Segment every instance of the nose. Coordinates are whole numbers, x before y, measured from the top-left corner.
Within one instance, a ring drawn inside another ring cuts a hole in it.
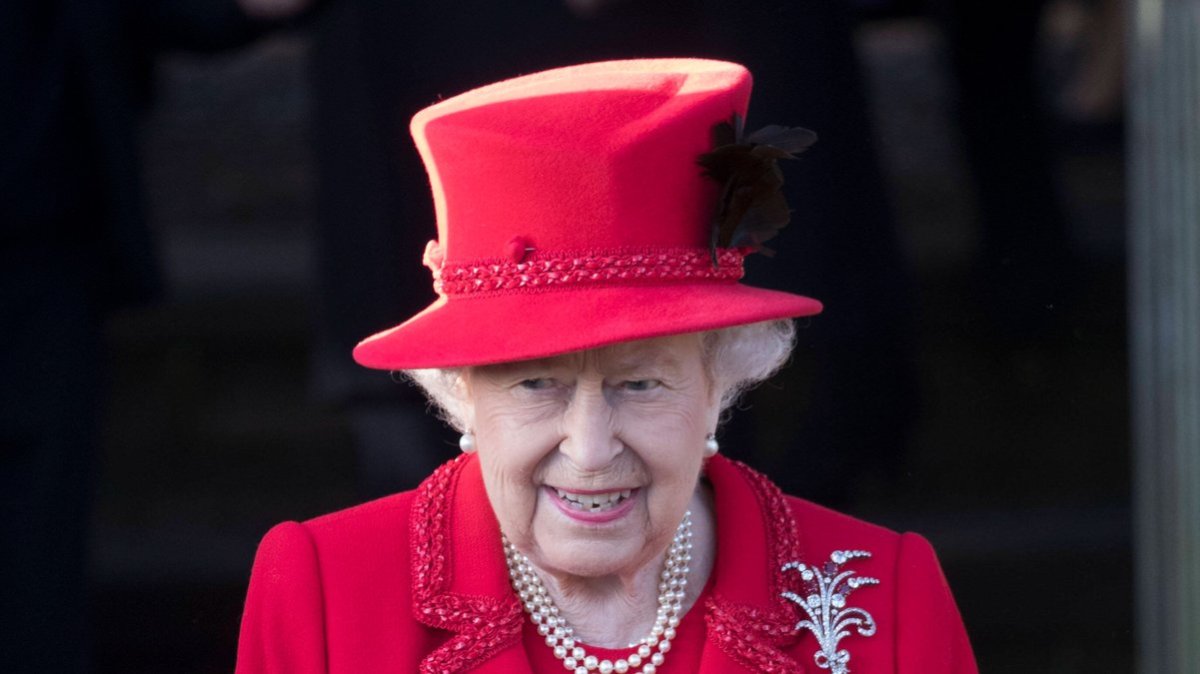
[[[602,390],[589,390],[581,387],[576,390],[563,416],[563,436],[559,449],[580,472],[597,472],[606,469],[623,449],[623,445],[615,429],[613,407]]]

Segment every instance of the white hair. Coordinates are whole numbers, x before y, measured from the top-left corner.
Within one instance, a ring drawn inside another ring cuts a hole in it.
[[[731,408],[742,394],[774,375],[789,359],[795,343],[795,323],[788,319],[781,319],[731,327],[703,333],[704,361],[710,380],[720,393],[720,404],[722,413]]]
[[[769,378],[787,362],[795,342],[795,326],[791,320],[780,319],[724,328],[701,333],[704,363],[710,382],[719,391],[722,414],[732,406],[743,393]],[[468,406],[464,376],[467,368],[403,370],[401,374],[421,388],[443,420],[460,432],[468,430]]]

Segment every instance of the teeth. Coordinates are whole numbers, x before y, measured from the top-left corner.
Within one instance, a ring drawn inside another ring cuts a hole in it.
[[[577,509],[597,512],[611,508],[631,495],[632,490],[624,490],[604,493],[590,494],[580,494],[569,492],[556,488],[557,493],[559,497]]]

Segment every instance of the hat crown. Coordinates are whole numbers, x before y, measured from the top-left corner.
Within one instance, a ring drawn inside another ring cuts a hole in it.
[[[656,59],[594,63],[548,71],[485,86],[426,108],[413,118],[412,132],[429,174],[437,216],[438,238],[427,246],[424,262],[432,269],[438,300],[404,323],[366,338],[353,351],[359,364],[382,369],[461,367],[539,358],[631,340],[706,330],[820,312],[820,303],[806,297],[742,285],[742,248],[709,248],[721,186],[703,174],[699,156],[713,150],[716,126],[746,112],[751,86],[749,71],[737,64],[699,59]]]
[[[605,62],[558,69],[501,82],[444,101],[418,113],[412,122],[412,133],[428,171],[436,207],[440,256],[446,263],[511,257],[515,241],[531,251],[552,252],[706,247],[718,185],[703,176],[696,158],[712,148],[712,127],[736,114],[744,116],[751,86],[749,71],[737,64],[699,59],[656,59]]]

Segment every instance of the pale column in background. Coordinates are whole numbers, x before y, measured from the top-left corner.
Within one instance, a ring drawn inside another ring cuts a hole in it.
[[[1179,674],[1200,672],[1200,0],[1135,0],[1130,6],[1129,115],[1128,151],[1131,164],[1130,259],[1132,383],[1136,474],[1134,488],[1137,595],[1138,663],[1141,674]]]

